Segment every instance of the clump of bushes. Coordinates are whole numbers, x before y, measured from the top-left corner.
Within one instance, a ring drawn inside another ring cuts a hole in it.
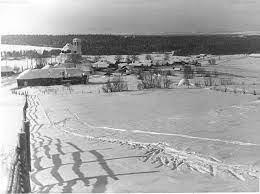
[[[186,79],[193,79],[194,77],[194,70],[190,67],[192,66],[186,65],[184,66],[183,67],[183,78]]]
[[[102,89],[103,91],[103,92],[107,93],[114,92],[118,92],[127,91],[128,89],[128,87],[127,82],[124,81],[121,76],[117,76],[113,78],[112,79],[112,80],[109,79],[107,83],[103,85]]]
[[[232,85],[232,81],[231,78],[221,78],[220,81],[220,85]]]
[[[201,82],[199,81],[201,80],[195,80],[194,85],[196,87],[201,88],[202,86]]]
[[[162,72],[156,74],[156,72],[150,71],[146,72],[142,72],[140,75],[139,73],[139,79],[141,80],[141,84],[140,82],[137,87],[138,87],[139,90],[142,89],[162,88],[170,88],[170,87],[172,83],[171,79],[170,79],[166,73],[165,74]]]
[[[209,65],[216,65],[216,59],[214,58],[208,60]]]
[[[205,68],[199,67],[197,68],[196,69],[196,73],[201,75],[202,77],[204,75],[206,71]]]
[[[204,77],[204,84],[206,87],[211,86],[217,85],[215,80],[211,77]]]

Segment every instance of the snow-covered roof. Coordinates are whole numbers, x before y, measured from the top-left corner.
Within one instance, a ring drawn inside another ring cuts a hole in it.
[[[186,86],[184,85],[188,86],[190,85],[190,84],[188,79],[181,79],[178,84],[178,86]]]
[[[50,65],[46,65],[41,69],[49,69],[54,67]]]
[[[119,62],[118,67],[122,67],[127,66],[129,65],[126,63],[120,63]]]
[[[80,42],[82,40],[78,38],[75,38],[74,37],[73,42],[76,41]]]
[[[63,72],[65,72],[68,76],[69,77],[78,77],[82,76],[82,73],[85,73],[81,70],[76,68],[54,68],[50,69],[30,69],[26,70],[20,74],[19,75],[17,78],[18,80],[21,79],[30,79],[47,78],[60,78],[63,76]]]
[[[258,53],[254,53],[256,54],[250,54],[249,57],[251,57],[260,58],[260,54]]]
[[[77,68],[85,72],[91,72],[92,71],[92,67],[90,65],[80,64],[76,64],[76,68]]]
[[[68,63],[61,63],[57,65],[55,65],[55,67],[60,68],[76,68],[76,64],[67,62]]]
[[[181,68],[180,67],[176,67],[175,66],[174,71],[181,71]]]
[[[72,51],[73,49],[73,45],[71,43],[67,43],[62,49],[62,51],[68,51],[68,50]]]
[[[139,66],[142,66],[143,64],[139,62],[133,62],[135,63],[131,63],[128,65],[137,67]]]
[[[13,68],[9,66],[1,66],[1,72],[13,72]]]
[[[99,68],[107,68],[109,66],[109,62],[105,61],[99,61],[91,65],[94,67]]]
[[[116,62],[116,60],[114,59],[107,59],[108,63],[109,63],[112,64],[110,63],[115,64]]]

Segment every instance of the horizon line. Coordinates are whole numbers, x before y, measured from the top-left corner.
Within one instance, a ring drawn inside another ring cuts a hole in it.
[[[52,33],[54,34],[48,33],[22,33],[4,34],[0,34],[0,36],[5,36],[24,35],[46,35],[51,36],[51,35],[55,36],[64,35],[79,35],[77,36],[84,35],[108,35],[127,36],[179,36],[183,35],[187,36],[192,35],[196,36],[197,35],[242,35],[249,36],[260,35],[260,31],[247,31],[243,32],[218,32],[206,33],[202,32],[186,33],[185,32],[167,33],[161,32],[163,33],[68,33],[60,34]]]

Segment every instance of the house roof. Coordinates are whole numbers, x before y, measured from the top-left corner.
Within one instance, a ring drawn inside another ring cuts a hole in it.
[[[74,38],[73,41],[80,41],[82,40],[78,38]]]
[[[138,67],[139,65],[139,67],[143,65],[142,63],[138,62],[133,62],[135,63],[131,63],[128,65]]]
[[[110,64],[106,61],[99,61],[95,63],[91,66],[98,68],[107,68],[109,65]]]
[[[85,72],[91,72],[93,70],[91,66],[86,64],[76,64],[76,68],[77,68]]]
[[[252,53],[254,54],[250,54],[249,57],[251,57],[260,58],[260,54],[258,53]]]
[[[80,63],[76,64],[72,63],[60,63],[62,64],[55,65],[54,68],[68,68],[66,69],[71,68],[76,68],[86,72],[88,72],[92,71],[92,69],[90,65],[88,64],[84,64]]]
[[[30,79],[47,78],[59,78],[63,77],[62,73],[65,72],[68,76],[69,77],[81,77],[84,72],[82,70],[75,68],[53,68],[49,69],[30,69],[26,70],[20,74],[19,75],[17,78],[18,80],[21,79]]]
[[[120,63],[119,62],[118,67],[122,67],[127,66],[129,65],[126,63]]]
[[[57,68],[75,68],[76,66],[76,64],[68,62],[64,63],[61,63],[54,66]]]
[[[48,64],[49,65],[45,65],[42,69],[49,69],[54,67],[52,66]]]
[[[1,66],[1,72],[13,72],[13,68],[9,66]]]
[[[72,51],[73,49],[73,45],[71,43],[67,43],[62,49],[62,51],[68,51],[68,50]]]

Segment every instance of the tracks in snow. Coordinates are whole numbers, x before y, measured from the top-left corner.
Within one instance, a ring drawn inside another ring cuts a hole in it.
[[[245,146],[260,146],[260,144],[258,144],[247,142],[237,141],[233,141],[218,139],[202,137],[192,136],[183,134],[173,133],[164,133],[151,131],[135,130],[122,129],[109,127],[103,127],[95,126],[81,120],[77,114],[72,112],[68,109],[66,110],[71,114],[82,124],[90,128],[95,129],[103,129],[117,131],[134,133],[138,133],[155,135],[172,136],[185,138],[190,139],[194,139],[206,141],[220,142],[222,143],[238,145]]]

